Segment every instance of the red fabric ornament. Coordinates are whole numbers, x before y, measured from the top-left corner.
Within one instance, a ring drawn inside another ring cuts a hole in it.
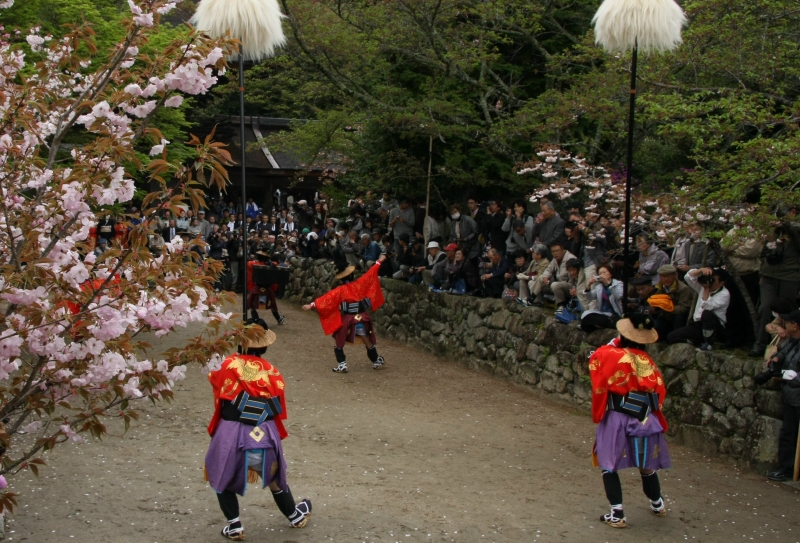
[[[372,311],[377,311],[383,304],[385,300],[378,275],[380,268],[379,264],[374,266],[358,279],[350,283],[340,286],[313,301],[317,311],[325,334],[330,335],[337,331],[342,325],[340,306],[342,302],[355,303],[365,298],[370,298]]]
[[[666,397],[666,390],[663,378],[656,364],[646,352],[636,349],[623,349],[608,344],[597,349],[590,358],[588,363],[592,386],[592,415],[594,423],[600,423],[607,408],[608,394],[612,393],[622,395],[632,392],[645,392],[658,394],[659,402],[659,407],[663,407],[663,403]],[[664,414],[660,409],[654,413],[663,427],[665,434],[668,428]]]
[[[247,392],[253,399],[278,397],[283,411],[274,419],[281,439],[287,438],[288,434],[282,421],[287,418],[287,411],[284,394],[285,383],[278,369],[271,365],[268,361],[256,356],[235,354],[228,357],[224,360],[220,369],[209,373],[208,377],[213,389],[215,405],[214,414],[208,426],[208,432],[212,437],[221,418],[222,400],[233,401],[241,391]]]

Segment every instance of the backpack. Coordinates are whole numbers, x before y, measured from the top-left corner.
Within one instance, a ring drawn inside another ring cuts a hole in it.
[[[555,316],[557,321],[564,324],[568,324],[576,320],[580,320],[580,317],[582,310],[581,306],[577,299],[578,298],[573,298],[563,307],[556,311]]]

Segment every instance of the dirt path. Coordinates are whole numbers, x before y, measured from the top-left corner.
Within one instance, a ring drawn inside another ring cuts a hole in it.
[[[588,413],[575,412],[538,392],[532,392],[384,339],[378,347],[387,360],[386,370],[373,371],[362,346],[346,348],[351,373],[333,374],[332,340],[322,335],[317,316],[283,304],[289,325],[275,328],[279,340],[267,355],[286,377],[290,436],[284,443],[293,495],[312,498],[315,512],[304,530],[290,530],[267,492],[252,486],[240,504],[249,542],[444,542],[619,541],[624,542],[692,540],[706,542],[760,541],[800,542],[799,492],[677,446],[671,448],[674,468],[661,474],[670,515],[662,519],[650,515],[637,473],[628,470],[622,475],[629,530],[612,530],[596,520],[607,508],[598,470],[591,468],[589,454],[595,430]],[[62,447],[51,454],[39,480],[26,473],[12,481],[22,495],[16,517],[9,522],[8,540],[35,542],[221,542],[222,517],[212,491],[202,479],[203,458],[209,441],[205,428],[212,410],[210,386],[197,368],[178,386],[174,405],[143,406],[141,421],[125,436],[116,425],[104,441]]]

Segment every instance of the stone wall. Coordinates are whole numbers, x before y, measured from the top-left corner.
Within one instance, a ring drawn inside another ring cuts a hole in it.
[[[509,301],[430,293],[424,288],[388,279],[381,279],[387,301],[374,317],[379,334],[456,361],[468,367],[511,380],[521,385],[539,389],[588,410],[591,403],[591,390],[587,364],[589,353],[616,335],[612,329],[586,334],[574,323],[567,325],[556,322],[550,311],[537,308],[527,308]],[[650,353],[659,365],[667,383],[668,395],[664,410],[670,425],[669,434],[674,442],[683,443],[705,454],[726,456],[749,468],[761,471],[774,466],[777,455],[777,437],[781,425],[782,403],[780,391],[755,387],[752,376],[760,370],[760,360],[715,352],[701,354],[688,344],[664,345],[650,345]],[[335,271],[330,262],[294,259],[292,277],[286,296],[292,301],[307,303],[332,288]]]

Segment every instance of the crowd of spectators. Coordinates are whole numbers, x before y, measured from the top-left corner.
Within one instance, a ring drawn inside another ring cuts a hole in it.
[[[386,254],[379,274],[438,292],[510,299],[527,306],[552,306],[561,323],[580,319],[580,325],[587,333],[600,328],[613,328],[624,313],[641,312],[652,315],[661,342],[690,342],[706,350],[716,345],[752,346],[752,355],[762,354],[775,337],[786,333],[774,320],[773,306],[796,306],[800,280],[800,233],[795,225],[796,209],[783,209],[780,224],[768,239],[735,239],[730,243],[711,243],[696,223],[685,224],[683,235],[671,245],[657,242],[641,227],[634,238],[635,250],[626,262],[621,252],[622,217],[584,211],[577,205],[557,206],[543,197],[536,205],[520,199],[505,207],[500,201],[469,198],[465,204],[433,205],[428,212],[408,199],[370,194],[349,201],[346,212],[332,217],[325,199],[293,201],[266,211],[255,202],[213,200],[207,210],[183,210],[174,218],[168,210],[156,220],[148,243],[152,252],[158,255],[167,241],[179,236],[205,242],[194,247],[200,256],[223,261],[227,268],[219,287],[228,290],[240,291],[246,240],[248,259],[258,258],[284,268],[293,256],[343,260],[358,269],[366,269]],[[103,253],[114,238],[124,234],[124,223],[108,217],[96,226],[97,253]],[[751,315],[739,286],[743,286],[758,311],[759,334],[754,338]],[[631,279],[626,297],[621,279],[626,266]],[[141,220],[136,209],[129,211],[134,223]],[[247,233],[245,241],[241,236],[242,221]]]

